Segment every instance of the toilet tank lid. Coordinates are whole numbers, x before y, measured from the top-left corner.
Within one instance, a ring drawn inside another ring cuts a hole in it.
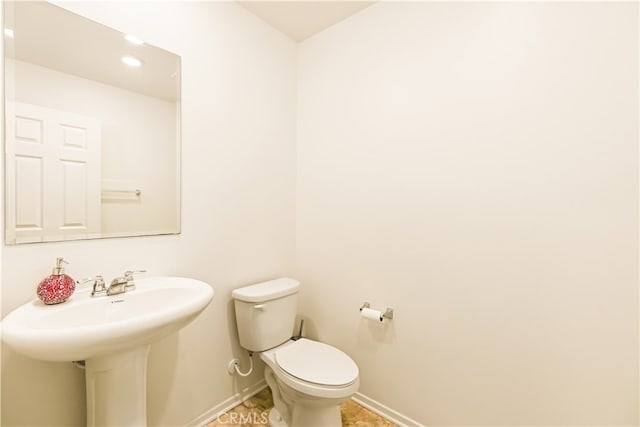
[[[298,292],[300,286],[300,282],[294,279],[288,278],[281,278],[272,280],[236,289],[232,291],[232,298],[238,300],[248,302],[262,302],[286,296]]]

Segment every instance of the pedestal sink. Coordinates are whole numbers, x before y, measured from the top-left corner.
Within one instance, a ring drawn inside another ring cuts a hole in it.
[[[147,354],[151,343],[184,327],[194,319],[205,309],[212,299],[214,292],[208,284],[194,279],[175,277],[156,277],[136,280],[136,289],[119,295],[91,297],[88,288],[77,292],[64,303],[50,306],[34,300],[19,307],[2,320],[2,339],[18,353],[43,361],[86,361],[87,426],[146,426],[146,376]]]

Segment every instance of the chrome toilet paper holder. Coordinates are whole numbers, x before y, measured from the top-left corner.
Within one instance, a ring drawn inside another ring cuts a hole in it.
[[[393,319],[393,309],[388,307],[387,307],[384,313],[381,314],[380,321],[384,319]],[[361,311],[365,308],[371,308],[370,303],[365,301],[363,305],[360,307],[359,311]]]

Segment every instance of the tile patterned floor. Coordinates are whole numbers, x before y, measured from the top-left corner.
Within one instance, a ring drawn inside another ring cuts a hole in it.
[[[265,427],[268,423],[268,411],[273,405],[271,390],[267,387],[254,396],[222,415],[205,427]],[[342,424],[343,427],[396,427],[395,424],[374,413],[351,400],[349,400],[341,406]],[[328,427],[341,427],[339,426],[325,426]]]

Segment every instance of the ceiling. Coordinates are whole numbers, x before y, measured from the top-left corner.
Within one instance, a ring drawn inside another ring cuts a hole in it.
[[[125,40],[122,33],[44,1],[18,1],[5,3],[5,26],[14,30],[15,36],[7,40],[5,54],[10,58],[34,64],[61,72],[172,102],[176,102],[179,64],[179,57],[161,49],[146,44],[135,46]],[[136,68],[125,66],[121,61],[123,55],[134,56],[142,61],[143,66]]]
[[[335,1],[331,0],[319,1],[307,1],[303,0],[287,1],[242,1],[237,1],[248,10],[297,42],[301,41],[341,21],[376,2],[373,1]]]

